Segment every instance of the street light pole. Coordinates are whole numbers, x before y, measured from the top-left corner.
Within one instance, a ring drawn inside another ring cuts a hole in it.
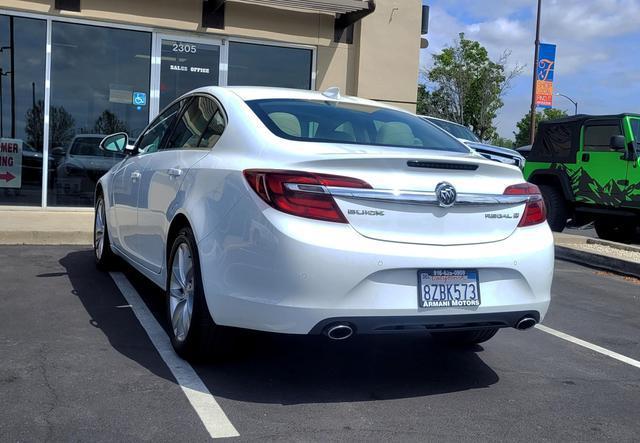
[[[571,102],[572,102],[575,108],[575,112],[574,115],[577,115],[578,113],[578,102],[574,101],[573,99],[566,95],[561,93],[557,93],[554,95],[559,96],[560,96],[565,98]]]
[[[533,146],[535,136],[536,110],[536,98],[537,68],[539,55],[540,37],[540,27],[541,5],[542,0],[538,0],[537,7],[536,33],[535,44],[533,70],[532,93],[530,116],[530,141]]]

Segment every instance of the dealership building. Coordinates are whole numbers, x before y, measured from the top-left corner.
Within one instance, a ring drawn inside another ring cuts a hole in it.
[[[93,188],[97,179],[121,158],[97,148],[103,135],[124,130],[135,139],[154,116],[176,97],[196,87],[208,85],[257,85],[322,90],[336,85],[345,94],[377,100],[415,111],[421,27],[421,0],[4,0],[0,2],[0,206],[41,207],[90,207],[93,203]]]

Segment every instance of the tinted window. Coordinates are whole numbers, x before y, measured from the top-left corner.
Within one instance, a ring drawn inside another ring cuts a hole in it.
[[[181,107],[181,102],[177,102],[167,109],[155,119],[144,134],[139,138],[137,145],[140,152],[149,153],[156,152],[165,136],[167,131],[170,127]]]
[[[610,144],[610,138],[613,136],[622,134],[620,126],[618,122],[611,122],[610,124],[592,125],[585,126],[584,131],[584,151],[611,151]]]
[[[166,146],[169,149],[191,149],[200,147],[201,141],[210,122],[218,111],[216,103],[212,100],[201,96],[197,96],[192,99],[187,108],[178,121],[169,141]],[[214,135],[209,134],[208,138]]]
[[[40,205],[42,192],[44,97],[45,74],[46,22],[41,20],[0,15],[0,71],[1,92],[0,131],[0,144],[9,143],[18,147],[16,155],[8,157],[0,154],[0,173],[9,173],[15,178],[2,180],[0,192],[0,203],[15,205]],[[9,157],[14,163],[12,167],[6,168]]]
[[[229,51],[228,85],[243,85],[284,87],[302,89],[311,89],[312,50],[308,49],[295,48],[235,42],[229,42]]]
[[[103,138],[76,137],[73,142],[70,151],[71,155],[98,156],[104,156],[103,151],[99,147],[100,142]]]
[[[464,126],[451,122],[441,120],[437,119],[428,118],[429,121],[434,124],[445,130],[454,136],[463,139],[471,141],[480,142],[480,141],[477,137],[471,130]]]
[[[72,23],[58,22],[54,20],[51,29],[51,49],[50,148],[68,148],[75,135],[98,134],[106,135],[118,132],[126,132],[132,138],[136,139],[149,121],[149,90],[151,66],[151,33]],[[120,159],[117,155],[106,159],[101,151],[92,161],[65,158],[56,166],[52,166],[48,175],[54,179],[49,194],[49,205],[92,205],[96,181]]]
[[[220,110],[218,109],[211,118],[209,123],[200,141],[198,146],[204,148],[212,148],[220,137],[225,127],[225,123],[224,118]]]
[[[273,133],[284,138],[309,142],[331,142],[425,149],[460,152],[469,152],[469,149],[452,137],[416,116],[404,112],[379,107],[329,101],[297,100],[291,99],[248,100],[250,107]]]
[[[636,142],[640,142],[640,119],[631,119],[630,121],[634,139]]]

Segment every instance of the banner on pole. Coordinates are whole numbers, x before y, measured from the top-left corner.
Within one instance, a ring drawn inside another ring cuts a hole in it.
[[[535,103],[537,107],[548,108],[552,108],[553,88],[553,82],[555,65],[556,45],[542,43],[539,48],[539,55],[536,70],[536,99]]]

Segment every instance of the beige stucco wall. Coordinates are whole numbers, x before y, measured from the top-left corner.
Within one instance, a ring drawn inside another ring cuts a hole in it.
[[[226,3],[225,30],[201,28],[202,0],[82,0],[80,13],[53,10],[53,0],[0,0],[0,8],[144,26],[160,30],[165,29],[183,32],[207,33],[213,35],[225,35],[316,46],[316,88],[321,90],[331,86],[338,86],[348,94],[386,101],[415,111],[419,55],[420,0],[376,0],[376,11],[357,24],[353,45],[333,43],[333,17],[327,14],[293,11],[232,2]]]
[[[415,111],[419,63],[421,11],[421,0],[377,0],[375,13],[364,18],[360,25],[357,84],[356,94],[362,97],[391,102],[389,103]]]

